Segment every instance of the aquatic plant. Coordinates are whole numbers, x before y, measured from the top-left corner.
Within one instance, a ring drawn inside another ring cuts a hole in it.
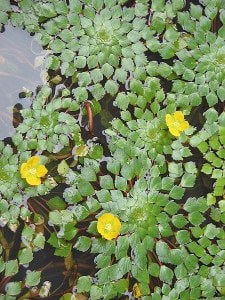
[[[79,0],[61,1],[47,0],[39,1],[21,0],[16,7],[6,0],[0,2],[0,23],[3,29],[7,22],[30,31],[49,53],[43,64],[47,83],[38,89],[36,95],[29,94],[32,105],[20,111],[20,120],[10,141],[0,142],[0,275],[0,299],[56,298],[62,300],[75,299],[141,299],[145,300],[188,299],[222,299],[225,294],[225,198],[224,161],[225,125],[224,102],[225,6],[222,0],[196,2],[180,0],[127,1],[123,0]],[[56,287],[46,270],[50,266],[39,265],[39,258],[45,251],[50,252],[55,264],[60,264],[61,285]],[[104,135],[99,133],[95,125],[101,119]],[[56,91],[55,85],[59,83],[63,84]]]
[[[76,120],[69,112],[77,111],[80,107],[75,103],[73,103],[72,99],[65,97],[53,99],[49,104],[48,99],[51,93],[51,89],[44,85],[33,101],[32,108],[24,109],[21,114],[24,120],[17,128],[17,132],[13,137],[13,143],[17,146],[18,150],[23,151],[28,149],[33,151],[33,149],[42,151],[47,150],[56,153],[64,147],[69,145],[69,143],[79,136],[80,128]]]

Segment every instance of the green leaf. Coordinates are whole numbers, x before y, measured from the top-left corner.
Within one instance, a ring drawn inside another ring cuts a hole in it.
[[[57,170],[59,174],[60,175],[64,176],[68,173],[69,169],[69,167],[66,161],[64,160],[62,160],[58,165]]]
[[[59,300],[76,300],[74,298],[74,294],[71,293],[68,293],[64,294],[61,298],[60,296]]]
[[[175,42],[179,37],[180,35],[179,33],[174,27],[170,26],[166,31],[164,36],[165,38],[166,39],[171,42]]]
[[[118,260],[123,257],[127,256],[127,252],[129,247],[129,240],[124,236],[120,236],[119,238],[118,236],[117,243],[115,253],[116,259]]]
[[[210,239],[214,239],[217,235],[219,233],[219,229],[217,228],[216,227],[214,224],[208,224],[205,229],[204,234],[204,235]]]
[[[87,91],[85,87],[77,87],[77,88],[72,90],[73,94],[75,98],[78,102],[83,102],[83,101],[88,99],[88,95]]]
[[[49,214],[49,220],[52,224],[56,225],[60,225],[62,222],[62,217],[60,213],[61,212],[54,210],[56,211],[51,211]]]
[[[169,193],[169,196],[174,199],[177,200],[183,199],[182,198],[184,194],[184,190],[185,192],[184,188],[177,186],[173,186]]]
[[[61,240],[60,243],[60,248],[57,248],[54,253],[56,256],[65,257],[69,256],[71,254],[72,244],[68,243],[64,242],[66,241]]]
[[[49,44],[49,46],[54,53],[61,53],[65,48],[66,47],[64,42],[57,38]]]
[[[11,11],[11,7],[10,2],[9,0],[1,0],[0,3],[0,11],[2,12],[6,12]]]
[[[19,262],[21,265],[25,265],[29,263],[33,260],[33,256],[32,249],[30,248],[25,248],[19,251],[18,259],[19,257]]]
[[[89,196],[93,194],[94,194],[94,189],[92,185],[88,182],[84,180],[79,180],[78,185],[78,190],[82,196]]]
[[[1,24],[7,24],[8,20],[8,16],[6,12],[0,11],[0,27],[1,29]]]
[[[173,225],[177,227],[178,228],[183,228],[188,222],[186,218],[181,214],[176,214],[178,215],[174,215],[172,218],[172,221]]]
[[[76,68],[81,69],[85,67],[86,65],[86,57],[82,56],[76,56],[74,59],[74,65]]]
[[[217,90],[217,94],[220,100],[223,101],[225,100],[225,88],[220,86]]]
[[[126,191],[127,187],[127,180],[125,178],[118,176],[116,176],[115,179],[115,186],[118,190],[125,191]]]
[[[161,262],[169,262],[169,257],[170,253],[168,245],[164,242],[160,241],[158,241],[156,245],[156,253],[158,256]]]
[[[92,284],[90,291],[90,298],[93,300],[103,299],[102,298],[103,294],[102,293],[102,289],[100,287],[93,285]]]
[[[218,100],[217,96],[212,92],[210,92],[206,97],[208,104],[210,107],[216,104],[217,104]]]
[[[197,212],[193,212],[188,215],[188,218],[191,223],[196,226],[198,226],[206,219],[203,216],[200,212],[196,211]]]
[[[79,277],[77,284],[77,291],[78,293],[89,292],[91,288],[92,282],[92,280],[90,276],[83,276]]]
[[[105,63],[102,67],[102,72],[104,76],[108,79],[113,75],[114,71],[113,67],[109,64],[107,63]]]
[[[149,274],[147,269],[143,268],[142,269],[135,265],[132,265],[132,273],[133,277],[137,279],[140,282],[144,283],[148,283],[149,281]]]
[[[184,187],[193,187],[196,179],[196,175],[192,174],[185,173],[182,178],[181,182],[181,186]]]
[[[152,10],[155,11],[163,11],[165,7],[165,0],[153,0],[152,3]]]
[[[131,262],[129,257],[124,257],[120,259],[117,266],[118,270],[123,274],[122,276],[129,272],[131,268]]]
[[[155,277],[159,277],[160,269],[159,265],[156,263],[149,263],[149,265],[148,270],[150,275]]]
[[[16,296],[16,295],[20,294],[22,287],[22,282],[18,282],[16,281],[14,282],[10,282],[6,284],[5,290],[7,294],[7,295],[12,296]],[[3,299],[7,299],[10,297],[5,296],[7,297]]]
[[[103,149],[101,145],[95,144],[92,149],[92,150],[89,154],[91,158],[96,159],[101,159],[103,155]]]
[[[80,145],[75,147],[74,155],[80,157],[86,156],[87,155],[89,151],[89,147],[86,145]]]
[[[66,204],[65,204],[64,200],[57,196],[52,198],[46,202],[48,206],[50,209],[50,210],[54,211],[52,210],[62,210],[66,208]]]
[[[5,267],[5,277],[11,276],[16,274],[17,272],[18,274],[18,261],[16,260],[10,260],[6,262]]]
[[[27,288],[32,287],[38,285],[40,282],[41,276],[41,272],[39,271],[27,271],[26,275],[25,284]]]
[[[33,244],[35,248],[40,249],[44,249],[45,243],[45,238],[44,236],[41,232],[37,234],[33,241]]]
[[[225,212],[225,200],[220,200],[218,204],[219,204],[219,207],[221,212]]]
[[[77,241],[75,245],[74,244],[74,248],[75,248],[80,251],[84,252],[88,250],[90,247],[92,242],[90,238],[85,236],[80,236]]]
[[[112,80],[108,80],[105,85],[105,88],[106,92],[113,96],[114,95],[118,92],[118,88],[119,88],[118,84],[114,81]]]
[[[57,14],[55,10],[55,8],[53,4],[51,3],[44,3],[40,5],[38,5],[37,9],[38,7],[38,15],[43,17],[50,18],[55,17]]]
[[[92,88],[91,92],[93,96],[96,100],[98,100],[102,99],[105,94],[105,91],[101,84],[95,84]]]
[[[168,165],[168,169],[170,173],[170,177],[174,178],[179,177],[183,174],[182,165],[181,163],[176,163],[172,162]]]
[[[203,10],[201,6],[199,5],[195,5],[191,3],[190,9],[190,13],[192,17],[196,19],[200,19],[201,15],[202,17],[202,12]]]
[[[166,266],[161,266],[160,269],[159,278],[160,280],[169,284],[171,284],[173,280],[173,277],[174,275],[172,270]]]
[[[182,231],[178,231],[176,235],[176,239],[179,244],[182,245],[186,244],[190,242],[190,233],[186,230],[180,230]]]
[[[117,293],[122,294],[126,292],[128,288],[129,284],[129,280],[125,279],[121,279],[117,281],[117,283],[116,281],[114,285],[117,292]]]
[[[103,79],[103,75],[100,69],[95,69],[91,71],[90,74],[93,81],[95,83],[101,82]]]
[[[106,189],[113,189],[114,187],[114,185],[112,177],[109,175],[104,175],[106,176],[101,176],[99,177],[100,183],[101,188]]]
[[[119,109],[123,110],[127,110],[129,103],[129,99],[125,93],[119,93],[116,98],[115,101]]]

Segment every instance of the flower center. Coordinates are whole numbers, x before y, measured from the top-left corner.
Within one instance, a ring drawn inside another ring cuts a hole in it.
[[[174,127],[179,127],[180,123],[177,121],[176,121],[173,123]]]
[[[36,168],[31,168],[29,172],[30,174],[35,175],[36,173]]]
[[[112,225],[108,223],[108,224],[105,225],[105,230],[110,231],[112,230]]]

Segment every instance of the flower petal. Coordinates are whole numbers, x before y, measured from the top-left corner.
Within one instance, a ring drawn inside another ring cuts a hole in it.
[[[100,235],[103,235],[101,236],[108,240],[111,240],[117,237],[118,235],[114,233],[114,234],[110,232],[106,233],[102,232],[104,233]]]
[[[39,165],[37,168],[37,173],[36,173],[38,177],[42,177],[46,175],[48,171],[46,167],[43,165]]]
[[[174,113],[174,117],[176,121],[183,122],[184,120],[184,116],[182,112],[181,111],[177,111]]]
[[[27,163],[23,163],[20,168],[20,173],[22,178],[26,178],[27,174],[28,174],[29,170]]]
[[[176,137],[179,137],[180,135],[180,131],[176,128],[172,126],[170,126],[169,129],[170,133]]]
[[[37,163],[38,165],[40,161],[40,157],[38,156],[35,156],[31,157],[29,160],[28,158],[27,164],[31,165],[29,166],[32,167],[33,167],[37,165]]]
[[[27,183],[31,185],[36,186],[41,184],[41,181],[39,177],[35,176],[27,176],[26,179]]]
[[[168,127],[172,124],[174,120],[173,119],[172,115],[168,114],[166,114],[166,123]]]
[[[179,130],[182,131],[183,131],[189,128],[190,126],[188,122],[189,121],[186,121],[182,122],[179,126]]]
[[[114,221],[113,219],[114,223],[115,224],[113,224],[117,232],[120,232],[121,226],[122,226],[120,220],[116,217],[114,215]]]

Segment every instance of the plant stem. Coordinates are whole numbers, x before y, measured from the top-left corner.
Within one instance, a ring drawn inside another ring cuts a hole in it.
[[[89,130],[90,134],[93,135],[93,115],[90,102],[86,101],[85,100],[84,104],[87,114],[88,118]]]

